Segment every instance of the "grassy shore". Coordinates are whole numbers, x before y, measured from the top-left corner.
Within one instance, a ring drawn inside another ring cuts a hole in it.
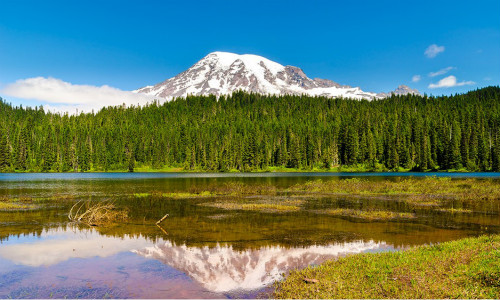
[[[276,289],[272,297],[277,298],[412,298],[500,298],[500,235],[470,238],[429,246],[420,246],[404,251],[358,254],[345,257],[333,261],[329,261],[321,265],[291,272],[286,279],[275,284]]]

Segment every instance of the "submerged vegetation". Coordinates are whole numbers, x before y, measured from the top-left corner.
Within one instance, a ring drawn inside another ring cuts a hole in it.
[[[327,262],[321,265],[291,272],[283,281],[277,282],[273,298],[324,298],[349,298],[353,299],[366,298],[406,298],[410,299],[419,298],[425,299],[430,298],[461,298],[465,299],[478,298],[500,298],[500,235],[471,238],[429,246],[420,246],[409,250],[374,254],[372,253],[352,255]]]
[[[192,96],[160,104],[156,102],[144,107],[106,107],[95,113],[83,113],[75,115],[49,113],[40,108],[13,107],[0,99],[0,172],[41,172],[142,171],[217,171],[222,172],[296,170],[324,171],[443,170],[500,171],[500,87],[488,87],[461,95],[434,97],[412,95],[394,96],[383,100],[369,101],[302,96],[268,96],[238,92],[228,96]]]

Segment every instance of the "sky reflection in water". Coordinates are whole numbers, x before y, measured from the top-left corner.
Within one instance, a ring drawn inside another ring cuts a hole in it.
[[[80,229],[70,226],[46,230],[36,239],[31,236],[11,237],[0,248],[1,265],[0,270],[0,297],[37,297],[54,296],[87,297],[109,295],[116,297],[225,297],[224,293],[250,291],[263,288],[281,277],[282,273],[290,269],[319,263],[343,254],[363,252],[369,250],[383,250],[392,248],[384,243],[358,241],[325,245],[313,245],[306,247],[265,246],[257,249],[237,250],[227,245],[218,245],[214,247],[189,247],[185,245],[177,245],[167,240],[160,239],[155,242],[142,236],[134,237],[130,236],[116,237],[102,235],[93,229]],[[26,288],[28,282],[36,283],[32,289]]]

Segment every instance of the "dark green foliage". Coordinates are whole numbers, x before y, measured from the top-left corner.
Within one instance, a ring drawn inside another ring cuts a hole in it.
[[[4,172],[9,170],[10,153],[8,144],[8,140],[5,132],[0,128],[0,172]]]
[[[447,97],[395,96],[383,100],[367,101],[300,96],[267,96],[237,92],[230,96],[189,97],[161,104],[155,103],[145,107],[107,107],[96,113],[74,115],[46,113],[42,108],[17,108],[0,100],[0,171],[43,171],[48,172],[97,171],[175,168],[224,172],[234,170],[244,171],[265,170],[272,166],[309,170],[316,168],[328,169],[342,165],[362,165],[369,170],[385,168],[392,170],[408,169],[420,171],[435,170],[466,169],[472,171],[500,171],[500,87],[489,87],[464,94]]]

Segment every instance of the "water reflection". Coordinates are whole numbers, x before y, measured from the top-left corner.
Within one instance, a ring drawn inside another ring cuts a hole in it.
[[[371,241],[366,242],[360,241],[334,244],[323,246],[318,245],[296,248],[287,248],[279,246],[262,247],[258,249],[251,249],[243,251],[234,250],[231,246],[198,247],[177,246],[167,241],[133,252],[148,258],[153,258],[184,272],[210,291],[219,292],[225,292],[237,290],[252,290],[262,288],[281,278],[282,274],[288,270],[299,268],[314,264],[318,264],[341,255],[371,251],[379,251],[392,248],[384,243]]]
[[[20,264],[33,267],[46,266],[57,264],[72,258],[108,257],[118,253],[149,246],[152,243],[142,236],[134,237],[133,238],[127,235],[122,238],[102,235],[92,228],[86,229],[81,229],[70,226],[44,230],[39,237],[23,236],[16,240],[10,239],[12,242],[0,247],[0,256],[16,264]]]
[[[119,237],[103,235],[93,228],[87,229],[67,226],[45,230],[38,236],[26,235],[12,236],[0,246],[0,298],[8,297],[41,298],[53,296],[62,297],[102,297],[106,295],[123,298],[132,297],[173,297],[218,298],[227,296],[229,292],[238,291],[242,293],[261,289],[278,279],[288,270],[314,264],[318,264],[341,255],[369,251],[380,251],[393,248],[384,242],[358,241],[301,247],[288,247],[273,245],[243,250],[234,248],[230,245],[223,245],[196,247],[176,244],[172,241],[160,239],[154,241],[141,235],[137,236],[126,235]]]

